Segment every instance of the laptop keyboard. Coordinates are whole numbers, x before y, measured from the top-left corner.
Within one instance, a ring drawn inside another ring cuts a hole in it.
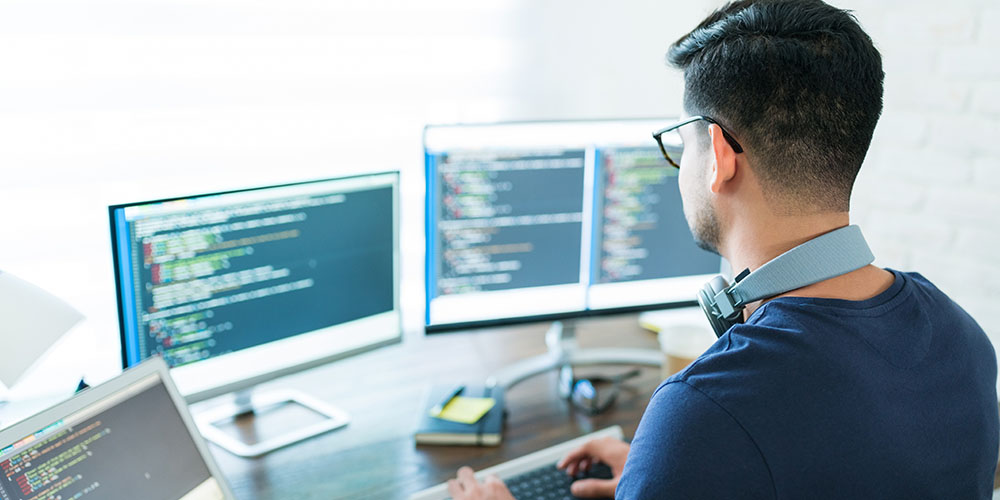
[[[579,473],[575,476],[570,476],[563,470],[558,469],[553,465],[546,466],[518,475],[504,479],[504,481],[515,498],[519,500],[578,500],[570,492],[570,485],[574,480],[586,478],[611,479],[612,475],[610,468],[604,464],[596,464],[584,473]]]

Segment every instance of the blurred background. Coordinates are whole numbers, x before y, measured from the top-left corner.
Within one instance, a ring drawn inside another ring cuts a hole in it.
[[[666,47],[723,2],[706,0],[609,2],[592,0],[534,2],[525,0],[332,1],[306,0],[4,0],[0,10],[0,267],[65,299],[87,316],[17,387],[0,393],[15,398],[66,390],[82,375],[97,383],[121,370],[107,205],[383,170],[402,171],[403,304],[407,335],[422,335],[423,184],[422,129],[428,123],[581,118],[671,117],[680,113],[682,76],[663,64]],[[922,272],[970,312],[997,343],[1000,339],[1000,263],[996,257],[1000,239],[1000,65],[1000,5],[992,0],[917,1],[845,0],[833,4],[853,10],[882,52],[886,71],[885,111],[853,198],[852,218],[863,227],[881,266]],[[0,328],[0,359],[3,340],[16,333]]]

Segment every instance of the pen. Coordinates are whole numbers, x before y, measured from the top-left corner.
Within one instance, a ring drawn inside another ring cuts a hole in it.
[[[446,398],[432,409],[432,413],[435,415],[439,415],[443,410],[453,399],[464,391],[465,387],[464,385],[459,385],[457,388],[449,392]]]

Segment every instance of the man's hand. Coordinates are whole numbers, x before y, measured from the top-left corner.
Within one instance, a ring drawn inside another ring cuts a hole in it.
[[[514,497],[504,483],[497,476],[489,476],[482,485],[477,481],[471,468],[466,466],[459,469],[457,475],[457,479],[452,479],[448,481],[448,491],[454,500],[514,500]]]
[[[571,486],[571,491],[575,496],[583,498],[614,498],[616,488],[621,477],[630,447],[626,442],[610,437],[605,437],[590,441],[566,455],[556,466],[561,469],[565,468],[568,475],[574,475],[579,471],[586,471],[595,463],[602,462],[610,467],[613,475],[612,479],[583,479],[573,482]]]

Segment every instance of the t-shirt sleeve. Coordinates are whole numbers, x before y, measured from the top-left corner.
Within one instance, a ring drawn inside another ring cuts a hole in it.
[[[624,472],[616,491],[616,499],[684,499],[717,498],[772,499],[775,495],[769,471],[762,455],[748,434],[731,415],[703,393],[682,381],[672,381],[660,387],[653,396],[642,418],[632,442]]]

